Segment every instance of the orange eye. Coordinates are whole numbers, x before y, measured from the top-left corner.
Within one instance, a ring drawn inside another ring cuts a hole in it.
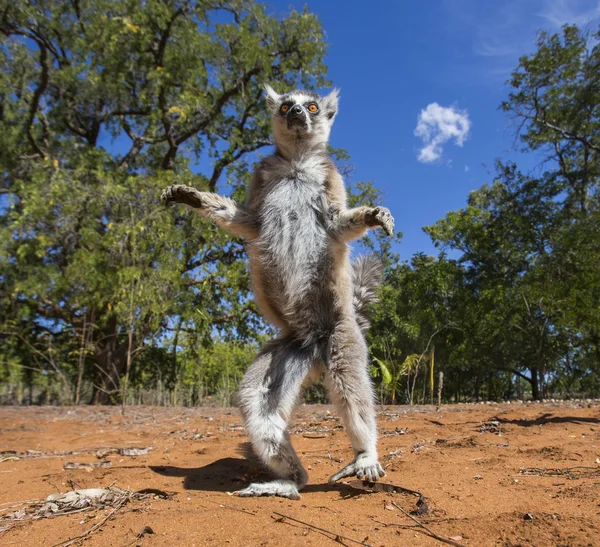
[[[285,113],[289,110],[289,106],[285,104],[280,107],[280,111],[283,113]]]
[[[318,106],[314,103],[312,103],[308,105],[308,109],[311,113],[315,113],[318,112]]]

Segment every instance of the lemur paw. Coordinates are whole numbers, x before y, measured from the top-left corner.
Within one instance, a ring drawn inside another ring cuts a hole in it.
[[[234,492],[234,494],[240,497],[276,496],[282,497],[294,500],[300,500],[300,495],[296,483],[290,480],[281,479],[263,483],[253,483],[241,490]]]
[[[367,225],[372,227],[379,226],[383,229],[388,236],[392,236],[394,232],[394,219],[389,209],[382,207],[375,207],[369,211],[366,216],[366,221]]]
[[[352,476],[356,476],[361,479],[371,482],[375,482],[380,478],[385,476],[385,472],[379,463],[376,455],[367,455],[361,454],[352,462],[337,473],[330,477],[328,482],[331,486],[341,479]]]
[[[163,203],[168,204],[172,202],[176,202],[176,198],[179,188],[183,185],[171,185],[163,190],[161,194],[160,198]]]
[[[174,184],[166,188],[161,194],[160,198],[163,203],[167,204],[175,202],[176,203],[182,203],[192,206],[190,207],[201,208],[202,206],[202,202],[199,191],[192,187],[178,184]]]

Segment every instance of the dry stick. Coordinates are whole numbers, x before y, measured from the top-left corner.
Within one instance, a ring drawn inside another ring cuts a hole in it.
[[[418,527],[421,526],[413,523],[386,523],[373,518],[373,522],[383,525],[385,527]]]
[[[216,502],[211,500],[205,499],[205,501],[215,504],[221,507],[229,509],[234,510],[247,514],[254,516],[256,516],[256,513],[254,513],[243,508],[241,508],[234,506],[228,505],[220,502]]]
[[[54,545],[53,547],[67,547],[80,540],[83,540],[93,533],[99,528],[105,524],[109,519],[113,517],[116,512],[129,500],[129,498],[125,498],[118,503],[111,512],[98,523],[93,526],[88,530],[82,534],[73,538],[64,541]]]
[[[327,534],[334,536],[333,540],[340,538],[357,544],[366,547],[373,547],[368,544],[342,535],[316,526],[300,520],[282,514],[277,512],[272,513],[276,515],[285,519],[291,520],[308,527]],[[465,547],[461,545],[460,547]]]
[[[387,523],[376,519],[372,517],[371,518],[373,521],[386,527],[414,527],[421,526],[422,522],[421,520],[419,524],[407,523]],[[428,519],[425,521],[429,524],[436,523],[449,522],[453,521],[462,520],[461,518],[455,517],[447,517],[449,518]]]
[[[430,534],[433,538],[445,543],[452,545],[456,547],[464,547],[464,545],[453,540],[448,539],[441,536],[434,532],[433,531],[407,512],[394,501],[392,501],[392,505],[393,505],[403,513],[415,522],[418,526],[422,528]]]

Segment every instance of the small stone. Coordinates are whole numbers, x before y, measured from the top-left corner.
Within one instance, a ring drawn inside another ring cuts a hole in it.
[[[526,513],[523,515],[523,519],[526,520],[532,520],[534,519],[534,515],[530,513]]]

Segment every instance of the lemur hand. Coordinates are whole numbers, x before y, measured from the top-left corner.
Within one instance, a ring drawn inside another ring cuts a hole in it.
[[[192,187],[176,184],[168,187],[161,193],[161,200],[166,204],[173,202],[186,204],[195,208],[202,208],[203,204],[201,194],[199,191]]]
[[[384,207],[374,207],[365,214],[365,223],[370,227],[380,226],[388,236],[392,236],[394,232],[394,219],[389,210]]]

